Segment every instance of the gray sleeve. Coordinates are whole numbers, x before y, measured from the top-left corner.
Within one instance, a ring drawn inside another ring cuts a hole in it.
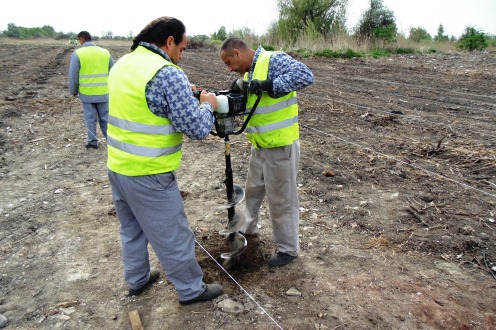
[[[109,65],[109,70],[112,68],[115,62],[112,56],[110,56]]]
[[[69,70],[68,77],[69,93],[72,95],[76,95],[78,94],[79,84],[79,78],[80,62],[79,58],[75,52],[71,55]]]

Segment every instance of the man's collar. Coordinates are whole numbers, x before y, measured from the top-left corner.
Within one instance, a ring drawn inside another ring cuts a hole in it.
[[[255,65],[261,52],[265,51],[265,49],[261,46],[259,46],[255,52],[253,60],[251,66],[250,72],[253,72],[255,67]]]
[[[167,61],[172,62],[169,56],[160,48],[154,45],[147,42],[142,41],[138,44],[148,49],[153,52],[158,54],[165,58]]]

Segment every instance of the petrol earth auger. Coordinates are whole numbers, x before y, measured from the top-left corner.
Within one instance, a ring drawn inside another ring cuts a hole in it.
[[[230,90],[214,92],[220,105],[215,113],[215,119],[214,123],[215,129],[211,131],[212,135],[224,138],[225,148],[225,181],[226,188],[227,204],[219,208],[227,209],[228,213],[228,222],[225,228],[218,233],[229,237],[230,245],[230,251],[221,254],[220,256],[223,260],[223,266],[227,269],[232,268],[236,263],[237,257],[243,253],[247,247],[247,241],[243,234],[239,232],[245,221],[244,214],[236,212],[235,207],[244,200],[245,194],[244,190],[241,186],[234,184],[231,160],[231,145],[229,135],[239,135],[244,131],[250,119],[254,113],[259,103],[262,96],[262,90],[256,93],[257,99],[251,109],[246,109],[246,97],[243,91],[247,89],[246,82],[239,80],[234,82]]]

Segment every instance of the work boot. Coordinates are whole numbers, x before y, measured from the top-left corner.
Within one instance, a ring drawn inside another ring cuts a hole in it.
[[[183,301],[180,300],[179,303],[182,305],[187,305],[211,300],[223,294],[223,287],[219,284],[206,284],[206,288],[204,292],[197,297],[189,300]]]
[[[146,283],[141,287],[137,289],[129,289],[128,296],[136,296],[140,295],[143,291],[157,281],[160,276],[160,272],[157,268],[151,267],[150,272],[150,276],[148,282]]]
[[[274,267],[280,267],[284,266],[288,264],[297,258],[296,256],[292,256],[286,253],[281,252],[277,252],[279,253],[273,255],[269,260],[269,266]]]

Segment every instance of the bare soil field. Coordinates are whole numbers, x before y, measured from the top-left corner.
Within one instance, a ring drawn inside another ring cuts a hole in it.
[[[218,282],[224,285],[225,294],[210,302],[181,307],[173,286],[162,274],[160,281],[138,297],[128,298],[121,260],[119,229],[106,170],[106,144],[96,150],[84,148],[86,134],[80,101],[67,94],[67,73],[72,50],[68,44],[5,43],[0,46],[0,302],[0,323],[7,329],[133,329],[130,312],[135,311],[146,329],[496,329],[496,52],[450,53],[341,60],[302,58],[316,76],[315,84],[299,93],[302,156],[299,170],[301,256],[285,268],[268,268],[267,259],[275,251],[267,205],[263,205],[261,234],[258,240],[248,240],[248,247],[231,270],[222,269],[220,254],[229,251],[229,241],[218,232],[227,224],[227,213],[218,207],[226,203],[224,141],[213,135],[203,141],[183,140],[184,155],[178,178],[190,224],[197,236],[197,257],[203,269],[206,282]],[[236,77],[227,73],[216,51],[186,51],[181,65],[192,83],[209,90],[227,89]],[[231,156],[235,184],[245,184],[249,151],[246,135],[231,136]],[[116,60],[129,51],[129,45],[105,44]],[[153,253],[153,266],[161,267]]]

